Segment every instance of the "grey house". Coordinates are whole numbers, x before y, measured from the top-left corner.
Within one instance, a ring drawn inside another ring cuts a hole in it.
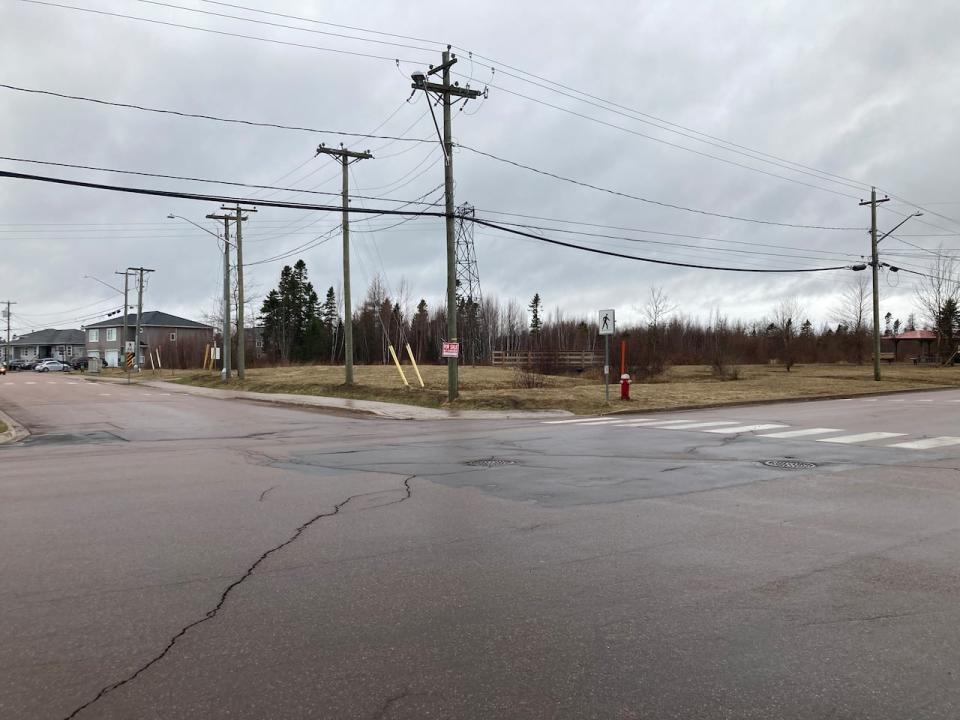
[[[159,350],[162,366],[172,368],[201,367],[203,360],[205,346],[214,342],[214,328],[198,322],[159,311],[146,311],[141,316],[140,345],[144,366],[150,368],[149,354]],[[100,357],[108,367],[120,367],[123,350],[123,316],[118,316],[86,326],[86,355],[93,357]],[[127,316],[127,340],[134,340],[137,318],[134,312]]]
[[[7,347],[5,343],[0,344],[0,356],[6,362],[14,359],[34,362],[41,359],[50,358],[67,361],[84,356],[85,337],[83,330],[69,329],[65,330],[51,329],[46,329],[22,335],[12,339],[9,345],[10,357],[7,357]]]

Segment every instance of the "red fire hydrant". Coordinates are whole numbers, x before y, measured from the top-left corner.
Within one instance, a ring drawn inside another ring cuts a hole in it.
[[[628,401],[630,400],[630,378],[628,374],[622,374],[620,386],[621,400]]]

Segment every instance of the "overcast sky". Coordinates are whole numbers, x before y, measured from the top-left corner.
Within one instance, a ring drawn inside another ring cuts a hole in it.
[[[960,226],[960,178],[956,165],[960,135],[960,6],[955,2],[546,2],[315,2],[236,0],[232,4],[418,38],[412,41],[262,14],[199,0],[63,0],[68,5],[279,41],[274,43],[13,0],[1,0],[0,63],[5,84],[159,108],[328,130],[416,138],[437,138],[423,95],[409,99],[411,71],[438,62],[443,43],[459,46],[458,81],[489,90],[489,99],[470,103],[453,117],[456,142],[535,168],[638,197],[713,213],[789,224],[859,228],[824,230],[751,223],[669,208],[560,181],[459,149],[454,156],[457,202],[471,202],[480,217],[633,238],[625,240],[538,230],[549,237],[644,257],[708,265],[793,269],[852,264],[869,251],[869,209],[858,205],[872,183],[929,211],[902,227],[903,239],[926,248],[959,247]],[[179,215],[216,230],[203,216],[220,209],[213,203],[136,196],[0,178],[0,300],[14,299],[14,332],[95,322],[120,305],[117,295],[85,274],[116,285],[115,270],[141,265],[153,268],[144,307],[201,319],[221,290],[221,257],[214,238],[167,214]],[[0,88],[0,156],[339,193],[340,170],[328,157],[313,157],[318,142],[374,151],[375,158],[353,166],[354,194],[398,200],[439,199],[444,165],[439,145],[225,124],[72,101]],[[475,240],[483,293],[524,303],[538,291],[547,309],[578,315],[613,306],[626,321],[636,316],[653,286],[661,286],[685,314],[704,317],[716,309],[733,318],[760,318],[785,297],[798,296],[814,323],[826,320],[852,270],[781,275],[687,269],[602,257],[476,227]],[[435,306],[446,288],[442,219],[372,219],[354,219],[353,283],[355,307],[376,272],[395,293],[403,282],[413,304],[422,296]],[[244,225],[248,294],[266,294],[284,265],[302,257],[319,292],[342,283],[338,214],[262,208]],[[140,187],[337,204],[338,196],[257,190],[3,161],[0,169]],[[881,312],[905,318],[913,309],[914,275],[883,276]],[[881,244],[887,263],[925,270],[931,256],[890,237]],[[894,226],[913,205],[890,201],[879,213],[881,231]],[[287,259],[255,264],[324,237],[332,238]],[[631,110],[586,104],[578,90]],[[401,47],[322,34],[336,33],[415,46]],[[624,230],[565,224],[560,220],[635,229]],[[382,56],[369,58],[288,43]],[[384,200],[362,200],[367,207],[396,207]],[[251,18],[248,22],[195,11]],[[535,221],[494,212],[539,216]],[[567,91],[525,73],[573,88]]]

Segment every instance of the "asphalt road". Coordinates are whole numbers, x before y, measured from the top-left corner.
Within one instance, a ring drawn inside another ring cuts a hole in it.
[[[238,401],[221,401],[60,376],[19,373],[0,378],[0,407],[32,430],[30,439],[0,451],[0,718],[676,718],[955,718],[960,716],[960,422],[960,391],[635,416],[609,421],[388,421]],[[785,460],[792,470],[762,464]]]

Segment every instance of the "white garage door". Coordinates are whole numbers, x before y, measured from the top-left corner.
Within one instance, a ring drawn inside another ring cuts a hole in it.
[[[107,350],[105,356],[106,363],[112,368],[118,367],[119,359],[119,350]]]

